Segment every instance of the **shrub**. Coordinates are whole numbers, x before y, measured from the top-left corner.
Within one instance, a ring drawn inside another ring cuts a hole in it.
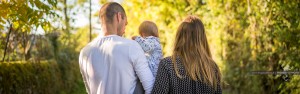
[[[43,61],[38,63],[28,62],[10,62],[0,63],[0,93],[3,94],[66,94],[84,92],[84,87],[80,74],[78,67],[78,63],[76,62],[69,63],[63,64],[58,64],[57,62],[53,61]]]

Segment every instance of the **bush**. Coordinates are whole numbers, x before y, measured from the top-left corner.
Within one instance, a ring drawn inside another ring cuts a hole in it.
[[[79,93],[81,94],[85,92],[84,89],[85,89],[82,81],[81,78],[77,62],[59,64],[54,61],[45,61],[37,63],[27,62],[10,62],[0,63],[0,93],[3,94],[70,94]]]

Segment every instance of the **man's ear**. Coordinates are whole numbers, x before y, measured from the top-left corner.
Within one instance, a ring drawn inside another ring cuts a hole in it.
[[[122,16],[120,12],[117,12],[117,16],[116,14],[118,23],[120,23],[121,19]]]

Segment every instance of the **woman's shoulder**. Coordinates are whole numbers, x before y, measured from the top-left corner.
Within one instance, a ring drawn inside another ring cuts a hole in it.
[[[160,60],[159,67],[160,68],[164,68],[162,69],[168,70],[172,69],[172,59],[169,55],[169,57],[166,57]]]
[[[166,57],[162,59],[161,60],[162,65],[168,67],[172,67],[173,65],[173,61],[171,56],[167,56],[169,57]],[[177,64],[179,62],[177,57],[176,62]]]
[[[167,63],[172,63],[172,59],[171,56],[169,56],[164,58],[160,61],[162,62]]]

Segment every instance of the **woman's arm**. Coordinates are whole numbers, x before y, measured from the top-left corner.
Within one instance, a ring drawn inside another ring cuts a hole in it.
[[[217,81],[218,79],[217,84],[217,89],[216,94],[222,94],[221,81],[219,76],[218,78]]]
[[[219,75],[215,75],[217,76],[217,88],[215,94],[222,94],[221,81],[221,77]],[[216,67],[215,74],[219,74],[219,69],[217,68],[219,68],[217,64],[216,63]]]

